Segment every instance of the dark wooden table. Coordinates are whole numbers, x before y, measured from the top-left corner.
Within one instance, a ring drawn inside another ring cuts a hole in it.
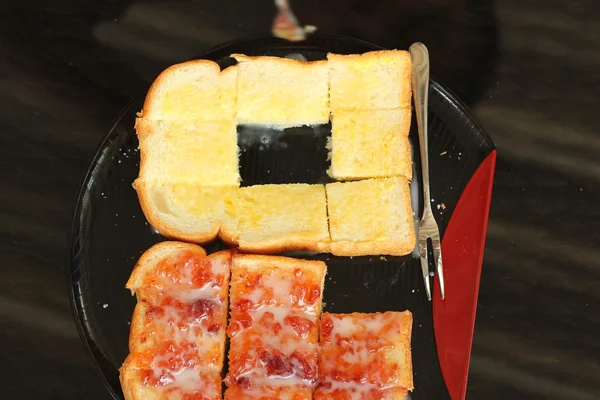
[[[596,0],[565,2],[556,0],[504,1],[465,0],[383,1],[307,0],[291,2],[301,21],[327,31],[359,37],[389,47],[405,48],[416,39],[428,44],[432,57],[432,73],[468,103],[495,140],[499,153],[469,379],[468,399],[600,399],[600,249],[600,120],[597,115],[600,84],[600,3]],[[3,268],[0,286],[0,399],[109,399],[80,340],[71,315],[65,275],[68,237],[78,184],[94,150],[121,108],[166,66],[193,57],[221,42],[268,30],[275,12],[272,0],[201,1],[59,0],[2,1],[0,12],[0,248]]]

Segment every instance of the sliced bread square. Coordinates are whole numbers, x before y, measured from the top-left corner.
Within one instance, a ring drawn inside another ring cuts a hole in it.
[[[229,219],[222,228],[222,238],[230,242],[236,243],[242,251],[273,253],[298,250],[325,252],[329,251],[329,236],[327,220],[327,209],[324,185],[296,184],[281,184],[279,185],[262,185],[238,188],[234,196],[229,198],[229,203],[226,208],[233,218]]]
[[[350,182],[337,182],[326,185],[329,223],[331,238],[331,254],[345,256],[372,255],[404,255],[410,253],[415,245],[415,236],[409,186],[407,179],[403,177],[372,179]]]
[[[411,60],[408,52],[397,50],[383,50],[360,54],[342,55],[328,53],[330,90],[330,107],[333,112],[340,110],[369,110],[407,108],[411,108]]]
[[[382,177],[403,176],[409,180],[412,180],[412,161],[411,148],[408,136],[411,120],[411,111],[407,109],[393,109],[391,110],[345,111],[337,111],[333,113],[332,122],[332,143],[330,176],[337,180],[353,180]]]
[[[232,55],[238,62],[239,72],[237,90],[237,119],[239,124],[260,124],[281,127],[287,127],[320,124],[326,124],[329,120],[328,91],[328,65],[326,61],[307,62],[290,59],[274,57],[250,57],[236,54]]]
[[[140,178],[148,182],[192,184],[210,186],[238,186],[240,182],[238,163],[237,131],[234,121],[203,121],[197,120],[191,121],[185,120],[173,121],[138,119],[135,124],[140,143]]]

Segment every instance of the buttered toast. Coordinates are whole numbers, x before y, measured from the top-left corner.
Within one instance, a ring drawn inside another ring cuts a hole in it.
[[[408,181],[403,177],[372,179],[350,182],[339,182],[326,185],[331,243],[331,254],[344,256],[385,254],[388,255],[402,255],[410,253],[415,245],[415,236],[409,186]]]
[[[405,192],[412,177],[412,158],[408,135],[411,120],[410,57],[406,51],[388,50],[355,55],[328,54],[327,60],[307,62],[275,57],[252,57],[240,54],[231,55],[238,63],[223,70],[213,61],[198,60],[176,65],[164,71],[152,85],[136,124],[140,145],[140,174],[134,185],[146,218],[161,233],[170,238],[205,244],[217,237],[245,251],[269,253],[297,250],[334,253],[340,255],[381,254],[399,255],[409,253],[414,239],[410,198]],[[263,125],[278,129],[302,125],[323,124],[330,121],[332,126],[330,178],[340,181],[356,181],[357,186],[315,185],[305,183],[241,187],[237,124]]]
[[[193,184],[200,186],[239,186],[240,182],[238,163],[237,130],[234,121],[230,120],[219,121],[179,120],[174,121],[166,120],[137,119],[135,128],[140,142],[141,161],[139,179],[145,182]]]
[[[411,70],[412,66],[409,53],[405,51],[393,50],[382,50],[361,54],[341,55],[329,53],[327,57],[329,66],[330,106],[333,113],[340,110],[373,110],[411,108]]]
[[[371,178],[401,176],[412,180],[412,163],[411,148],[408,136],[411,120],[411,109],[392,109],[390,110],[345,111],[336,111],[332,117],[332,133],[331,166],[329,173],[332,178],[343,181]]]
[[[306,250],[318,252],[328,252],[330,240],[327,221],[327,206],[324,185],[294,184],[280,185],[259,185],[240,188],[230,200],[229,208],[233,218],[229,219],[230,223],[223,227],[221,237],[226,241],[237,244],[242,251],[273,253],[296,250]]]
[[[329,120],[328,77],[328,65],[326,61],[308,62],[276,57],[250,57],[238,54],[231,55],[237,60],[239,70],[237,88],[237,119],[239,124],[258,124],[285,127],[320,124],[326,124]]]

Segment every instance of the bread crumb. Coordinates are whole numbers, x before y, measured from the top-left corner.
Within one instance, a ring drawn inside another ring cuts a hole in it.
[[[445,152],[440,153],[440,156],[447,154],[447,151],[443,151]]]
[[[108,304],[103,304],[103,308],[105,309],[108,308]]]
[[[387,261],[387,258],[384,256],[380,256],[380,258],[379,256],[380,260],[385,261]]]
[[[446,208],[446,207],[444,203],[441,203],[441,207],[444,211]]]

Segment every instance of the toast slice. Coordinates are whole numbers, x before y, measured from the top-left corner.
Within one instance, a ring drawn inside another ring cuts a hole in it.
[[[412,66],[410,56],[407,51],[393,50],[384,50],[358,54],[346,55],[328,54],[330,94],[330,107],[333,112],[344,110],[352,111],[361,110],[375,110],[404,108],[409,110],[411,106],[411,70]]]
[[[252,252],[275,253],[296,250],[302,250],[322,252],[329,251],[329,234],[327,222],[327,209],[324,185],[294,184],[282,184],[280,185],[262,185],[238,188],[234,196],[228,198],[230,202],[226,208],[233,217],[228,219],[221,232],[221,237],[225,240],[237,244],[240,250]]]
[[[326,185],[330,234],[331,234],[331,254],[344,256],[373,255],[404,255],[410,253],[415,245],[415,236],[409,186],[408,181],[403,176],[394,178],[372,179],[350,182],[337,182]]]
[[[163,242],[152,247],[143,254],[134,269],[126,285],[139,299],[132,319],[129,344],[130,353],[120,370],[122,387],[126,400],[188,396],[201,396],[208,400],[221,398],[221,371],[223,366],[228,304],[227,295],[232,256],[231,251],[223,251],[207,256],[203,248],[195,245],[176,242]]]
[[[224,398],[231,399],[272,398],[309,399],[317,379],[318,349],[318,321],[322,306],[322,297],[326,267],[322,261],[309,261],[276,256],[246,255],[236,254],[233,259],[230,295],[230,318],[227,334],[230,339],[229,369],[225,382],[228,387]]]
[[[287,127],[328,123],[329,119],[328,92],[328,66],[326,61],[307,62],[277,57],[250,57],[239,54],[232,55],[238,62],[239,71],[237,89],[237,119],[239,124],[255,124],[272,125],[280,127]]]
[[[225,222],[231,220],[226,207],[229,198],[235,195],[236,187],[218,186],[201,186],[190,184],[165,183],[161,184],[143,181],[138,179],[134,185],[144,214],[149,223],[163,235],[169,238],[200,243],[206,243],[216,238]]]
[[[171,66],[162,72],[156,79],[150,88],[139,116],[144,119],[159,120],[171,120],[180,121],[184,120],[225,121],[235,121],[236,109],[236,86],[238,70],[236,66],[232,66],[221,71],[219,65],[212,61],[206,60],[194,60]]]
[[[409,180],[412,180],[412,164],[411,147],[408,137],[411,121],[411,109],[393,109],[391,110],[345,111],[335,111],[332,118],[332,143],[330,176],[337,180],[352,180],[383,177],[402,176]]]
[[[139,178],[147,182],[172,183],[189,183],[207,186],[239,186],[240,180],[238,165],[237,129],[234,121],[217,121],[183,120],[175,121],[136,119],[136,129],[140,143],[140,171]]]
[[[315,399],[348,398],[373,399],[405,399],[407,390],[413,390],[412,364],[410,347],[412,326],[412,315],[409,311],[366,314],[361,313],[343,314],[323,313],[320,324],[320,342],[319,381]]]

